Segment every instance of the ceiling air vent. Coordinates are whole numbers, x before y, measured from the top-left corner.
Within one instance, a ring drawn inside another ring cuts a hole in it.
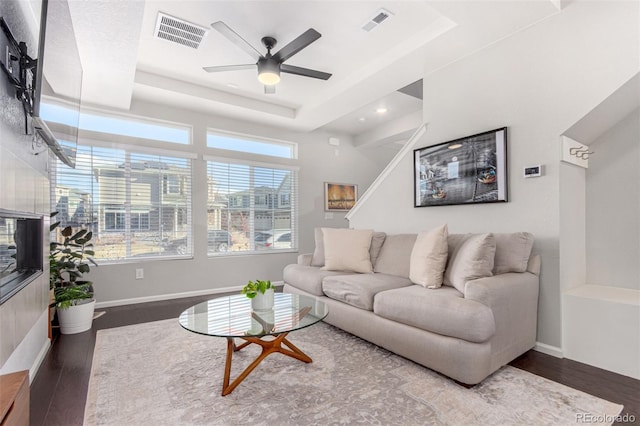
[[[197,49],[207,33],[207,29],[198,25],[159,12],[155,30],[156,37],[196,49]]]
[[[361,27],[365,31],[369,32],[375,28],[387,19],[393,16],[393,13],[385,9],[380,9]]]

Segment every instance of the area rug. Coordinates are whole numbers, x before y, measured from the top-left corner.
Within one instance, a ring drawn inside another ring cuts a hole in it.
[[[291,333],[288,338],[313,359],[313,363],[306,364],[280,354],[272,354],[227,397],[220,396],[224,370],[226,347],[226,339],[198,335],[182,329],[175,319],[98,331],[84,419],[84,425],[312,425],[345,424],[412,425],[518,425],[547,424],[562,425],[580,423],[610,424],[623,407],[506,365],[475,388],[467,389],[441,375],[324,323]],[[235,378],[260,352],[255,344],[234,354],[231,379]]]

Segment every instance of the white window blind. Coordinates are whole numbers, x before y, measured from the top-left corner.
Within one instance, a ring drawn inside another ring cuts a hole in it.
[[[60,229],[67,225],[91,230],[94,236],[93,240],[96,261],[116,261],[143,257],[190,256],[192,252],[191,223],[191,191],[192,159],[176,156],[141,153],[134,150],[84,146],[78,145],[76,169],[68,168],[56,159],[51,168],[52,205],[54,210],[59,212],[56,219],[62,221]]]
[[[207,158],[208,196],[207,208],[209,237],[209,255],[219,255],[228,251],[235,252],[270,252],[297,249],[297,219],[296,202],[298,193],[297,172],[295,168],[259,163],[242,163],[229,160]],[[214,235],[220,235],[220,231],[228,233],[230,241],[228,246],[220,250]]]

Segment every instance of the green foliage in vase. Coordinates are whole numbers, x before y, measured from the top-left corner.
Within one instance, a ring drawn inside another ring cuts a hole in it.
[[[245,285],[241,291],[241,294],[245,294],[247,298],[252,299],[256,296],[259,292],[263,294],[269,289],[274,289],[276,286],[272,285],[270,280],[262,281],[264,280],[257,280],[255,281],[250,281]]]
[[[60,231],[64,242],[50,241],[49,267],[50,271],[50,288],[54,290],[55,306],[64,309],[76,304],[78,300],[93,298],[93,287],[91,282],[80,280],[85,274],[90,272],[90,265],[98,266],[92,257],[94,254],[92,241],[92,232],[84,230],[73,231],[72,227],[68,226]],[[55,231],[60,225],[59,221],[50,225],[50,232]],[[51,218],[55,217],[57,212],[51,213]]]

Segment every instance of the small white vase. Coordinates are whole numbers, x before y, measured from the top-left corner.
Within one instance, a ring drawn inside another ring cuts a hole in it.
[[[271,288],[266,290],[264,294],[259,292],[257,294],[251,301],[252,310],[257,311],[267,311],[273,309],[274,305],[274,290],[275,289]]]
[[[74,334],[83,332],[91,329],[96,301],[92,298],[89,302],[73,305],[66,309],[57,309],[60,331],[63,334]]]

